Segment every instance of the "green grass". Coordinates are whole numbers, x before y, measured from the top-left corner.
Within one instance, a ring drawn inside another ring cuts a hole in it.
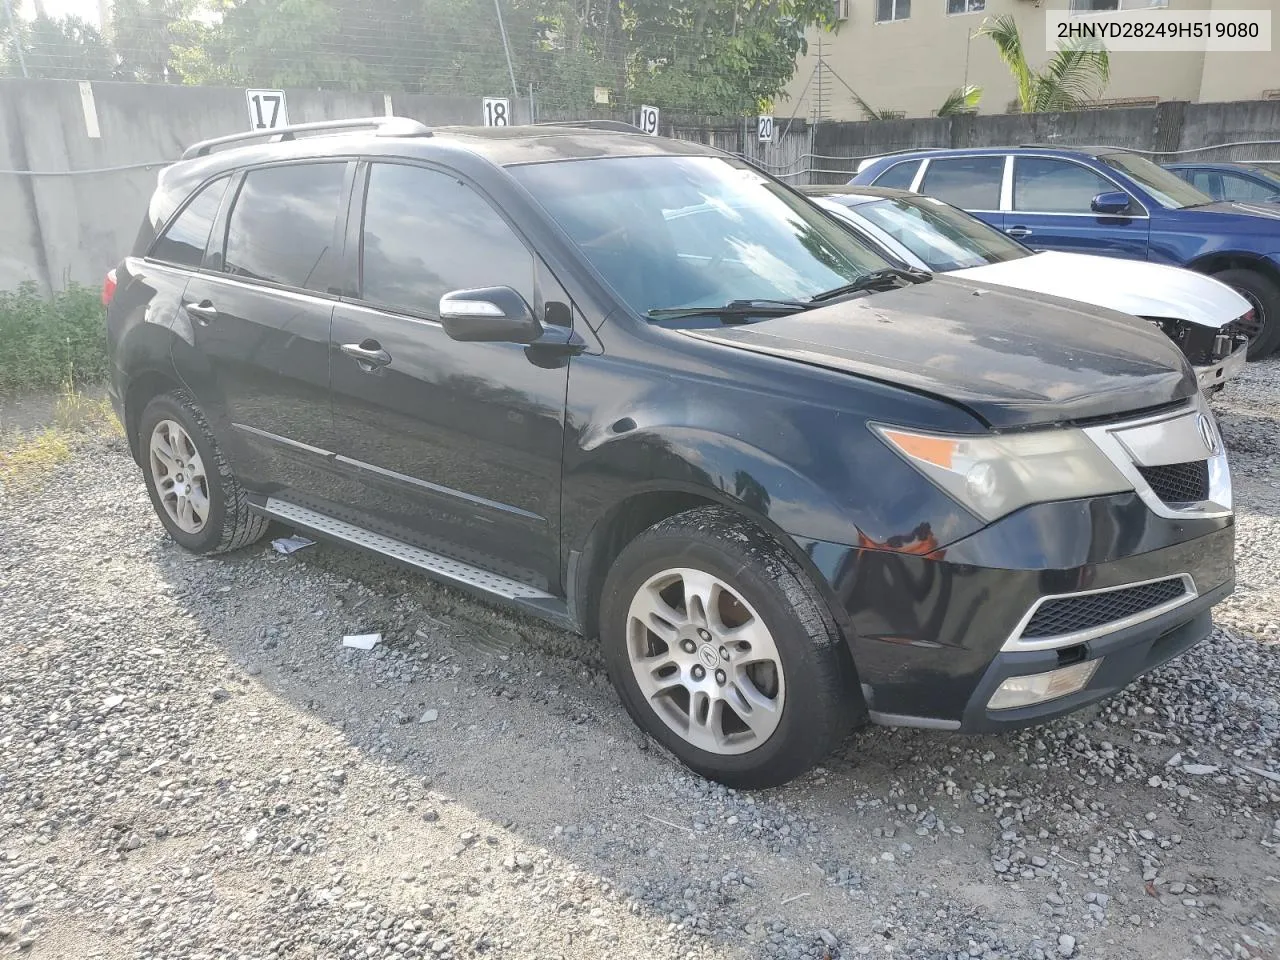
[[[0,394],[32,389],[60,387],[67,382],[102,382],[107,376],[105,313],[98,291],[74,283],[51,298],[42,298],[34,284],[25,284],[16,291],[0,292]]]
[[[68,460],[80,445],[95,438],[122,437],[125,433],[106,398],[84,396],[72,382],[63,383],[53,408],[53,423],[33,433],[19,434],[0,442],[0,491],[25,489],[47,476],[60,464]]]

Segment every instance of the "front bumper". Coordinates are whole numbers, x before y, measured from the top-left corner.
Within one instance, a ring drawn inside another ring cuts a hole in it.
[[[886,724],[981,732],[1041,722],[1115,693],[1142,673],[1188,648],[1210,632],[1209,609],[1231,592],[1235,580],[1233,517],[1163,517],[1152,512],[1136,493],[1029,506],[947,547],[922,555],[900,550],[851,548],[813,542],[800,545],[818,568],[846,637],[872,721]],[[1194,599],[1128,627],[1119,622],[1061,649],[1003,650],[1043,597],[1108,590],[1183,575],[1192,579]],[[1047,671],[1084,659],[1103,661],[1083,691],[1014,710],[989,711],[985,708],[996,688],[1008,677]]]
[[[1207,393],[1221,386],[1241,373],[1246,366],[1247,342],[1237,347],[1234,351],[1215,363],[1196,366],[1194,368],[1201,390]]]
[[[1157,618],[1082,644],[1083,650],[1072,649],[1072,659],[1066,663],[1098,661],[1098,666],[1087,686],[1073,694],[1016,709],[990,710],[987,706],[993,694],[1007,678],[1050,671],[1065,665],[1059,650],[998,653],[973,692],[956,729],[971,733],[993,732],[1036,724],[1074,712],[1082,707],[1114,695],[1139,676],[1171,660],[1207,637],[1213,627],[1209,608],[1232,593],[1234,582],[1228,582],[1186,605]]]

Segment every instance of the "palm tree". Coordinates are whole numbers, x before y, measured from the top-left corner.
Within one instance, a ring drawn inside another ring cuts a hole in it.
[[[943,117],[975,112],[983,93],[982,88],[971,83],[952,91],[936,111],[936,116]]]
[[[990,37],[996,45],[1000,57],[1012,74],[1017,87],[1017,102],[1022,112],[1056,112],[1082,109],[1098,97],[1109,81],[1110,75],[1109,55],[1104,47],[1088,41],[1077,41],[1061,44],[1045,66],[1036,71],[1029,65],[1017,26],[1010,15],[1002,15],[994,20],[984,22],[978,34]]]

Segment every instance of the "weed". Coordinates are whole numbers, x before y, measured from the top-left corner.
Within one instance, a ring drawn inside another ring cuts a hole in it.
[[[51,426],[36,434],[19,439],[13,448],[0,451],[0,484],[4,487],[17,487],[29,484],[50,472],[54,467],[70,458],[72,451],[71,439],[67,432]]]
[[[76,382],[102,382],[108,374],[104,310],[97,292],[74,283],[48,300],[40,296],[34,284],[24,284],[15,292],[0,292],[0,393],[27,389],[57,387],[70,377]]]

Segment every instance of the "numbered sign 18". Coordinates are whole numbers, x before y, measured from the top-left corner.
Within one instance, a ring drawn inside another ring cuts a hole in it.
[[[251,130],[274,129],[288,125],[287,105],[284,92],[280,90],[270,90],[248,89],[246,95]]]
[[[659,122],[659,109],[656,107],[645,105],[640,106],[640,128],[643,133],[656,136],[658,134]]]
[[[774,134],[774,118],[770,115],[760,115],[758,118],[758,138],[759,142],[772,142]]]
[[[508,98],[482,97],[483,107],[483,126],[506,126],[511,125],[511,119],[510,102]]]

